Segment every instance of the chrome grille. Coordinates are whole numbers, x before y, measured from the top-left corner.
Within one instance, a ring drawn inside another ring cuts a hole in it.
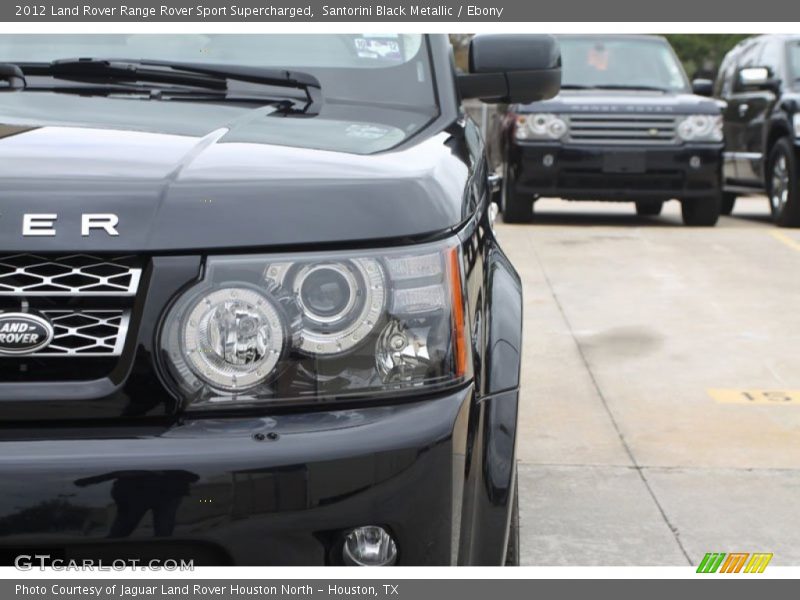
[[[74,356],[81,357],[118,356],[122,353],[131,313],[127,310],[42,310],[41,314],[51,322],[54,330],[54,338],[48,347],[31,355],[37,357]]]
[[[631,114],[595,113],[577,113],[569,115],[570,131],[567,141],[589,144],[610,144],[663,145],[678,144],[678,139],[676,132],[676,117],[671,115]]]
[[[73,297],[94,296],[135,296],[141,276],[141,268],[137,267],[136,257],[103,258],[81,254],[57,257],[45,257],[28,254],[17,254],[13,255],[0,255],[0,296],[69,296]]]
[[[52,341],[45,348],[17,359],[38,358],[51,359],[114,358],[122,354],[128,332],[134,301],[142,276],[142,258],[134,256],[98,256],[86,254],[74,254],[57,256],[28,254],[0,254],[0,311],[28,311],[43,316],[51,323],[54,333]],[[3,363],[12,359],[2,356]]]

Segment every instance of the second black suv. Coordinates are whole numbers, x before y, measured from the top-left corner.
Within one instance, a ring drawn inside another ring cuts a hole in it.
[[[606,35],[559,35],[563,64],[562,94],[551,100],[510,107],[503,134],[504,173],[501,203],[505,222],[526,222],[532,218],[532,202],[540,196],[554,196],[569,200],[634,201],[639,215],[658,215],[665,200],[680,199],[686,225],[714,225],[719,217],[722,140],[721,113],[718,102],[698,94],[711,95],[712,81],[696,80],[693,90],[678,59],[666,39],[655,36]]]
[[[800,35],[766,35],[746,39],[729,52],[723,60],[715,86],[715,95],[727,103],[724,115],[725,146],[723,212],[727,214],[732,211],[737,196],[765,192],[769,197],[773,220],[780,226],[793,227],[800,226],[800,185],[798,181],[800,161]]]

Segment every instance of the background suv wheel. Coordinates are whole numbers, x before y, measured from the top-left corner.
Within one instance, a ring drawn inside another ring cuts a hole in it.
[[[778,225],[782,227],[795,227],[800,226],[800,201],[798,187],[797,157],[795,149],[788,138],[782,138],[775,145],[770,154],[767,173],[767,188],[773,220]]]

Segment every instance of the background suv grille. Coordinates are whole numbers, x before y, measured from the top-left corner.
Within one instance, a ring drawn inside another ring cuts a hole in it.
[[[60,257],[50,258],[27,254],[0,256],[0,296],[130,296],[135,295],[141,275],[141,269],[135,266],[135,257],[103,258],[80,254]]]
[[[569,114],[570,130],[568,141],[590,144],[630,144],[661,145],[678,144],[678,139],[676,133],[676,117],[669,115],[631,114],[608,114],[604,113],[590,114]]]

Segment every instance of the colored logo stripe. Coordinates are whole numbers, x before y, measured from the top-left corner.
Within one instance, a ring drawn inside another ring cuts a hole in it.
[[[763,573],[773,556],[773,553],[753,553],[744,571],[746,573]]]
[[[763,573],[773,557],[773,553],[732,553],[728,554],[724,553],[707,553],[697,568],[696,573],[739,573],[743,571],[745,573]]]
[[[698,567],[696,572],[701,573],[716,573],[723,560],[725,557],[725,553],[707,553]]]
[[[740,572],[749,556],[749,553],[730,553],[722,565],[721,570],[722,573],[736,573]]]

